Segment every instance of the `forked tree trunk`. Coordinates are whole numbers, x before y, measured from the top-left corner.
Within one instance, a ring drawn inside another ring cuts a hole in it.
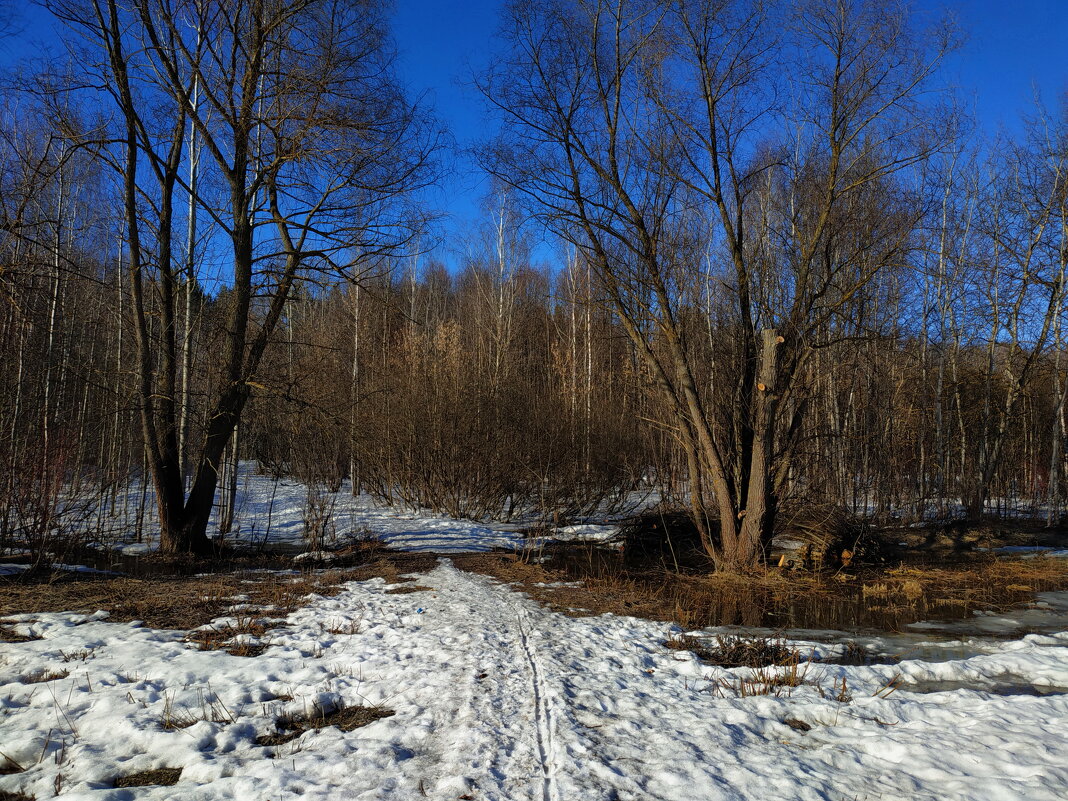
[[[741,521],[734,552],[722,556],[731,567],[751,567],[760,559],[773,536],[776,508],[772,483],[776,413],[778,402],[778,348],[782,341],[775,329],[766,329],[760,332],[760,352],[756,383],[752,397],[752,446],[749,458],[749,480],[745,498],[745,508],[739,511]]]

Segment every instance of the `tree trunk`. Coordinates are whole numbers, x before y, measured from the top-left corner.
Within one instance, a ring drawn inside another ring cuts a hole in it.
[[[778,347],[782,341],[775,329],[765,329],[760,332],[760,349],[756,382],[752,396],[752,444],[748,459],[748,483],[744,499],[745,506],[738,513],[741,524],[731,550],[724,549],[721,558],[724,567],[734,570],[752,568],[762,556],[773,535],[775,518],[777,511],[771,477],[773,460],[776,412],[779,396],[777,384],[778,374]]]

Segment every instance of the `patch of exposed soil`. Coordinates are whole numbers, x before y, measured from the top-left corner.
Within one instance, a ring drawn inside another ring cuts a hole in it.
[[[395,595],[416,593],[420,592],[433,591],[433,588],[416,584],[403,584],[396,587],[391,587],[385,590],[385,594]]]
[[[275,724],[276,729],[275,733],[258,736],[255,742],[261,746],[276,746],[292,741],[306,732],[331,727],[335,727],[344,732],[348,732],[394,714],[392,711],[378,707],[366,707],[358,706],[344,706],[331,710],[313,710],[309,715],[283,716],[276,719]]]
[[[129,787],[162,786],[172,786],[178,783],[183,768],[159,768],[143,771],[114,779],[114,787],[118,788]]]

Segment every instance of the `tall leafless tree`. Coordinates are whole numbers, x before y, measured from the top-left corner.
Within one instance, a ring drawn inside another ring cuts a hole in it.
[[[257,369],[294,285],[312,275],[346,276],[358,261],[403,247],[422,223],[406,199],[425,179],[436,136],[420,110],[408,102],[393,78],[383,7],[373,2],[273,0],[134,0],[95,0],[89,4],[55,1],[49,8],[84,35],[107,90],[118,119],[114,162],[124,183],[143,433],[157,500],[164,550],[205,552],[211,548],[206,533],[225,450],[254,385]],[[213,219],[231,254],[232,268],[222,277],[230,299],[215,390],[204,411],[204,425],[188,496],[183,483],[178,389],[182,352],[178,330],[181,297],[181,248],[175,246],[177,188],[195,195],[197,207]],[[212,164],[212,181],[183,185],[182,167],[187,121]],[[156,338],[145,293],[148,281],[159,288],[160,321]]]

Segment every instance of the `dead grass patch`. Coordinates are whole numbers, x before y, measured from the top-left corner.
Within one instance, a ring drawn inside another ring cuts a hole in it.
[[[208,577],[139,579],[122,577],[86,577],[77,573],[77,577],[52,583],[14,582],[0,582],[0,613],[25,613],[106,610],[113,621],[143,620],[146,625],[156,628],[187,629],[206,623],[222,614],[230,603],[229,598],[240,591],[238,582],[231,577],[216,576]]]
[[[34,641],[42,639],[39,635],[24,635],[17,633],[13,626],[0,626],[0,642],[12,644]]]
[[[284,715],[275,719],[275,733],[258,736],[255,741],[259,746],[277,746],[292,741],[306,732],[331,727],[335,727],[344,732],[348,732],[376,721],[394,715],[393,711],[378,707],[368,707],[357,705],[342,705],[331,709],[315,708],[308,714]]]
[[[35,801],[34,797],[21,792],[0,790],[0,801]]]
[[[199,650],[225,650],[233,656],[253,657],[261,655],[267,648],[267,644],[247,639],[251,637],[258,638],[264,635],[268,629],[264,619],[251,616],[237,616],[233,622],[218,626],[203,627],[189,632],[186,637],[186,641],[196,645]]]
[[[684,635],[664,642],[664,646],[671,649],[689,651],[708,664],[728,668],[741,667],[760,668],[779,665],[796,665],[803,660],[798,649],[789,647],[783,640],[770,638],[749,638],[737,636],[716,636],[713,641],[704,640],[688,635]]]
[[[395,595],[415,593],[429,591],[433,591],[433,588],[416,584],[404,584],[397,587],[392,587],[385,590],[385,594]]]
[[[75,661],[85,662],[93,656],[95,649],[88,648],[69,651],[60,651],[62,662],[67,663]]]
[[[117,778],[113,781],[113,786],[117,788],[155,786],[173,786],[179,781],[183,768],[160,768],[147,770]]]
[[[338,619],[327,623],[324,631],[330,634],[351,636],[360,633],[361,627],[361,620],[350,620]]]
[[[952,564],[939,563],[827,573],[784,573],[773,569],[750,575],[685,575],[657,570],[628,569],[618,553],[591,545],[547,547],[545,561],[528,563],[511,553],[459,554],[452,559],[458,568],[491,576],[519,587],[536,600],[563,614],[579,617],[609,613],[677,623],[688,629],[728,625],[777,629],[798,628],[899,630],[909,623],[925,619],[968,619],[975,610],[1004,610],[1033,600],[1034,593],[1068,588],[1068,560],[1045,558],[1021,560],[988,554]]]
[[[117,622],[140,620],[152,628],[188,630],[202,626],[225,614],[233,604],[234,595],[245,594],[254,606],[269,606],[285,614],[303,605],[310,594],[333,595],[340,591],[340,581],[359,579],[358,571],[331,571],[300,576],[282,575],[258,572],[208,576],[135,578],[78,574],[52,583],[0,580],[0,615],[30,613],[104,610],[110,613],[110,620]],[[18,636],[11,627],[0,626],[0,642],[20,642],[39,638]]]
[[[65,678],[69,675],[69,671],[65,669],[55,670],[41,668],[19,678],[22,684],[35,684],[48,682]]]
[[[160,727],[167,731],[184,729],[202,721],[223,724],[232,724],[235,720],[234,716],[218,696],[209,690],[208,691],[198,690],[198,706],[193,708],[176,705],[173,694],[165,696],[163,712],[160,717]]]
[[[827,693],[819,684],[817,678],[809,678],[808,674],[813,663],[809,661],[797,661],[783,667],[770,666],[754,669],[749,675],[733,677],[721,677],[715,685],[719,691],[729,691],[739,697],[773,696],[779,697],[785,694],[788,698],[794,689],[807,684],[814,686],[821,695],[826,697]]]

